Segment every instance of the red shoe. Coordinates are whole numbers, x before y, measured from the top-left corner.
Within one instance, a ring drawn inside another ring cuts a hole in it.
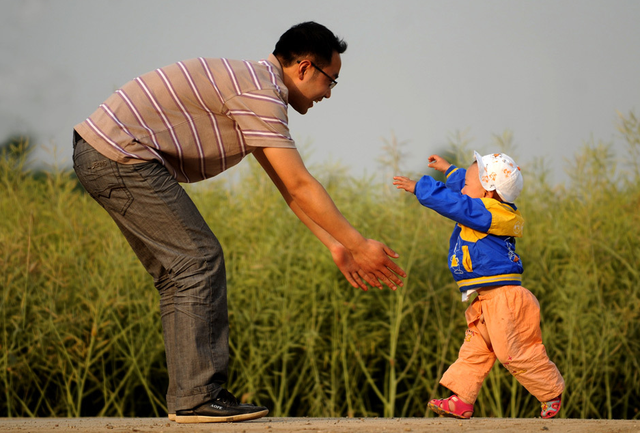
[[[446,399],[434,399],[429,402],[428,407],[433,411],[441,416],[452,417],[460,419],[469,419],[473,415],[474,409],[473,404],[464,403],[457,395],[453,395]]]
[[[552,418],[557,415],[561,407],[562,402],[561,401],[561,396],[558,396],[557,398],[550,401],[541,403],[542,410],[541,415],[542,418]]]

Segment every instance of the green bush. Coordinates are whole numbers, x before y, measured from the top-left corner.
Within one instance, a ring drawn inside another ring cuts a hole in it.
[[[359,291],[346,284],[324,247],[295,218],[265,174],[251,160],[238,182],[210,181],[187,188],[224,247],[228,266],[231,358],[229,388],[244,399],[269,406],[272,416],[433,416],[426,408],[429,399],[447,394],[437,381],[456,356],[465,331],[464,305],[445,263],[452,223],[421,206],[413,197],[390,188],[391,177],[353,179],[338,167],[323,167],[313,170],[350,221],[366,236],[382,240],[402,255],[398,261],[408,274],[404,289]],[[2,292],[0,311],[0,416],[161,416],[165,414],[166,373],[157,294],[150,279],[107,214],[83,192],[70,171],[53,171],[41,179],[24,170],[24,154],[6,151],[0,155],[0,285]],[[639,121],[632,114],[620,118],[620,130],[630,150],[624,164],[616,164],[609,146],[589,144],[575,157],[570,186],[550,186],[541,162],[526,170],[526,189],[518,204],[527,222],[525,236],[517,245],[525,265],[524,284],[541,300],[543,336],[548,353],[564,375],[567,385],[561,416],[584,418],[637,418],[640,405],[640,230]],[[479,397],[475,416],[532,417],[539,413],[539,404],[499,365],[495,365]]]

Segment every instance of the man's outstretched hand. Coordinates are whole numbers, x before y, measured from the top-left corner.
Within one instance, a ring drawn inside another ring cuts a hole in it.
[[[382,283],[394,290],[405,285],[399,277],[406,277],[406,274],[391,258],[395,259],[399,257],[397,253],[381,242],[371,239],[366,239],[357,249],[351,252],[355,261],[360,267],[358,273],[359,277],[363,279],[372,286],[382,289]]]
[[[365,282],[374,287],[382,289],[384,284],[393,290],[404,285],[400,277],[406,277],[406,273],[390,258],[399,258],[398,254],[383,243],[370,239],[365,239],[365,241],[358,250],[353,254],[345,248],[341,246],[332,250],[332,256],[334,261],[347,280],[352,286],[366,291],[368,288]]]

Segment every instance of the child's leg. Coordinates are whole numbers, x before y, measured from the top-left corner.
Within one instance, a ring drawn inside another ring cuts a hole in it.
[[[485,298],[483,304],[483,311],[488,331],[496,356],[500,361],[517,379],[525,388],[541,402],[546,402],[554,399],[561,395],[564,389],[564,381],[556,365],[549,359],[542,341],[540,326],[540,316],[539,303],[533,294],[522,286],[505,286],[487,292],[479,297]]]
[[[458,359],[447,369],[439,383],[452,391],[464,401],[471,404],[475,403],[482,384],[489,373],[495,361],[496,357],[492,349],[482,312],[482,302],[477,298],[467,309],[465,313],[468,325],[464,341],[459,352]]]

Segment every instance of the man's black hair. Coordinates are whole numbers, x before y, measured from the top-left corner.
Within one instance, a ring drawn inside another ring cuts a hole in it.
[[[346,50],[347,44],[344,40],[337,38],[329,29],[322,25],[315,22],[310,21],[295,25],[284,33],[276,44],[273,54],[278,57],[285,67],[289,66],[295,61],[306,56],[310,56],[320,66],[330,65],[334,51],[341,54]]]

